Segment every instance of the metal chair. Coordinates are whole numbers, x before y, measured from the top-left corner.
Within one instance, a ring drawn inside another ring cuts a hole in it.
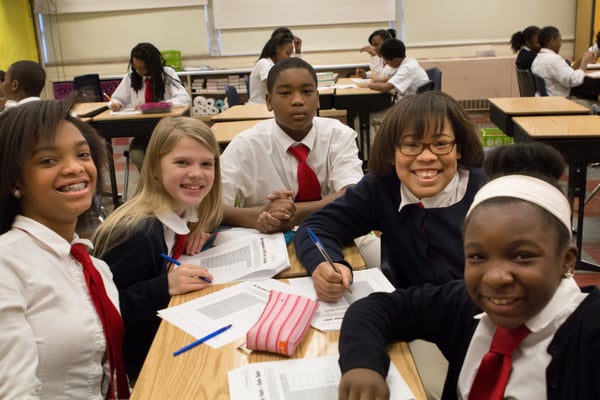
[[[434,90],[434,85],[435,87],[434,81],[430,80],[427,81],[419,86],[416,91],[417,94],[425,92]]]
[[[250,77],[249,75],[245,75],[244,77],[244,81],[246,89],[248,96],[250,95],[250,89],[249,91],[250,82],[249,84]]]
[[[530,70],[526,69],[518,69],[517,67],[516,71],[517,79],[520,95],[522,97],[534,97],[536,90],[536,83],[534,78]]]
[[[430,80],[434,82],[434,86],[432,90],[441,91],[442,89],[442,72],[438,67],[434,67],[432,68],[426,69],[426,72]]]
[[[534,73],[532,73],[533,77],[534,77],[536,89],[538,94],[541,96],[549,96],[548,92],[547,92],[544,78]]]

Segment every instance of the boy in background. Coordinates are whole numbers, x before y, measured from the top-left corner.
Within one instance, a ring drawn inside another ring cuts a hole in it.
[[[1,85],[1,91],[6,99],[6,104],[2,109],[19,105],[27,102],[40,100],[40,94],[44,87],[46,78],[46,74],[42,66],[37,62],[26,60],[14,62],[7,70]]]

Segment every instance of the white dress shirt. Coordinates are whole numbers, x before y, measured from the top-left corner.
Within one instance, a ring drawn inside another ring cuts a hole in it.
[[[266,82],[270,70],[274,65],[272,58],[263,58],[257,61],[250,75],[249,82],[249,86],[250,90],[248,104],[266,104],[267,87]]]
[[[575,70],[569,65],[563,57],[551,50],[546,48],[542,48],[537,55],[532,64],[531,71],[544,79],[547,92],[551,96],[569,97],[571,87],[579,86],[583,83],[585,75],[584,71],[580,69]]]
[[[190,97],[185,87],[181,82],[178,76],[173,68],[166,66],[162,68],[167,76],[164,78],[165,84],[164,101],[169,101],[175,106],[187,106],[191,102]],[[129,73],[122,80],[113,94],[109,105],[113,102],[118,102],[124,107],[136,107],[145,103],[145,77],[142,77],[142,86],[139,91],[135,91],[131,86],[131,78]]]
[[[297,143],[286,134],[277,124],[273,118],[262,122],[236,136],[226,148],[221,157],[223,196],[225,204],[233,205],[237,196],[242,207],[248,207],[267,204],[266,196],[274,191],[281,190],[291,190],[296,194],[298,189],[297,174],[298,160],[286,151],[291,145]],[[356,184],[363,176],[362,163],[358,156],[358,150],[356,142],[356,132],[336,119],[314,117],[313,127],[301,142],[311,150],[307,158],[307,163],[315,172],[321,185],[322,197],[335,192],[349,185]]]
[[[547,349],[557,330],[588,295],[581,292],[573,278],[561,280],[560,284],[549,303],[534,317],[525,324],[531,332],[523,341],[512,356],[512,362],[513,368],[504,393],[505,398],[537,400],[546,399],[546,369],[552,359]],[[471,340],[458,381],[459,399],[467,399],[474,379],[482,358],[489,350],[495,330],[495,324],[483,313],[476,316],[480,321]]]
[[[389,79],[388,82],[392,84],[396,90],[398,98],[414,94],[416,94],[417,88],[421,85],[427,82],[429,78],[426,72],[418,63],[414,58],[405,57],[396,71]]]
[[[91,243],[77,237],[70,243],[47,227],[29,218],[17,215],[11,230],[0,236],[0,355],[0,399],[104,399],[108,384],[108,367],[105,353],[106,345],[102,324],[93,305],[85,281],[82,267],[70,254],[70,244],[80,242],[91,248]],[[108,295],[115,306],[119,310],[118,292],[113,282],[109,267],[102,261],[92,257],[95,266],[101,275]]]
[[[163,225],[164,235],[165,242],[168,250],[168,254],[172,254],[172,250],[175,242],[175,235],[186,235],[190,233],[188,223],[197,222],[199,219],[197,209],[193,207],[188,207],[185,211],[183,217],[181,217],[171,210],[157,215],[157,217]]]

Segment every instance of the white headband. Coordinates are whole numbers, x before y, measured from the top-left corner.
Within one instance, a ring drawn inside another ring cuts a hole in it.
[[[507,175],[492,180],[486,184],[477,192],[471,205],[466,215],[466,219],[476,206],[489,199],[500,197],[508,197],[520,199],[530,202],[539,206],[548,211],[567,227],[570,234],[571,232],[571,211],[569,203],[567,199],[563,193],[555,187],[544,181],[530,176],[520,175]]]

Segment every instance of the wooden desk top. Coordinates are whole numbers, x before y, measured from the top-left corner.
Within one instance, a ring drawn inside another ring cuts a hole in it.
[[[566,98],[558,96],[549,96],[545,97],[525,97],[503,98],[490,98],[489,101],[507,115],[518,115],[571,114],[590,114],[589,109]]]
[[[293,243],[289,243],[287,247],[291,266],[275,276],[275,278],[285,278],[302,277],[310,275],[297,257]],[[359,251],[355,245],[345,247],[343,250],[344,259],[352,266],[353,270],[359,270],[367,268],[366,264]]]
[[[361,94],[362,95],[366,94],[369,95],[380,94],[384,92],[378,91],[364,87],[356,87],[354,88],[336,88],[335,92],[335,96],[357,95]],[[352,80],[354,78],[341,78],[335,83],[341,85],[357,85],[357,83]]]
[[[235,105],[214,116],[210,119],[215,122],[220,121],[231,121],[265,119],[274,118],[273,112],[267,110],[266,105],[260,104],[245,104],[243,105]]]
[[[251,128],[264,120],[258,119],[251,120],[243,120],[237,121],[217,122],[210,127],[217,140],[218,144],[226,144],[230,142],[236,135],[245,130]]]
[[[150,399],[208,399],[212,400],[229,399],[228,371],[250,363],[288,359],[288,357],[265,352],[254,352],[248,355],[236,348],[244,342],[245,338],[215,350],[207,345],[201,345],[176,357],[172,353],[196,339],[168,322],[162,321],[135,386],[131,399],[145,400]],[[311,328],[291,358],[306,358],[338,354],[339,331],[326,333]],[[417,399],[426,399],[423,388],[410,351],[406,343],[402,342],[390,346],[389,351],[391,358]],[[229,285],[213,285],[203,291],[173,297],[169,306],[174,306],[192,300],[197,297],[215,292]]]
[[[76,104],[73,110],[78,117],[83,118],[94,116],[96,111],[99,111],[107,107],[107,102],[90,102],[88,103],[82,103]]]
[[[517,117],[513,118],[514,123],[518,125],[528,134],[535,138],[596,138],[600,137],[600,116],[596,115],[583,115],[579,116],[569,115],[561,116],[545,116],[523,117]]]
[[[107,122],[119,120],[151,119],[159,119],[164,117],[177,116],[182,116],[189,110],[189,106],[173,106],[171,112],[165,113],[147,113],[149,114],[135,113],[111,114],[111,110],[107,110],[93,117],[91,121],[98,122]]]

